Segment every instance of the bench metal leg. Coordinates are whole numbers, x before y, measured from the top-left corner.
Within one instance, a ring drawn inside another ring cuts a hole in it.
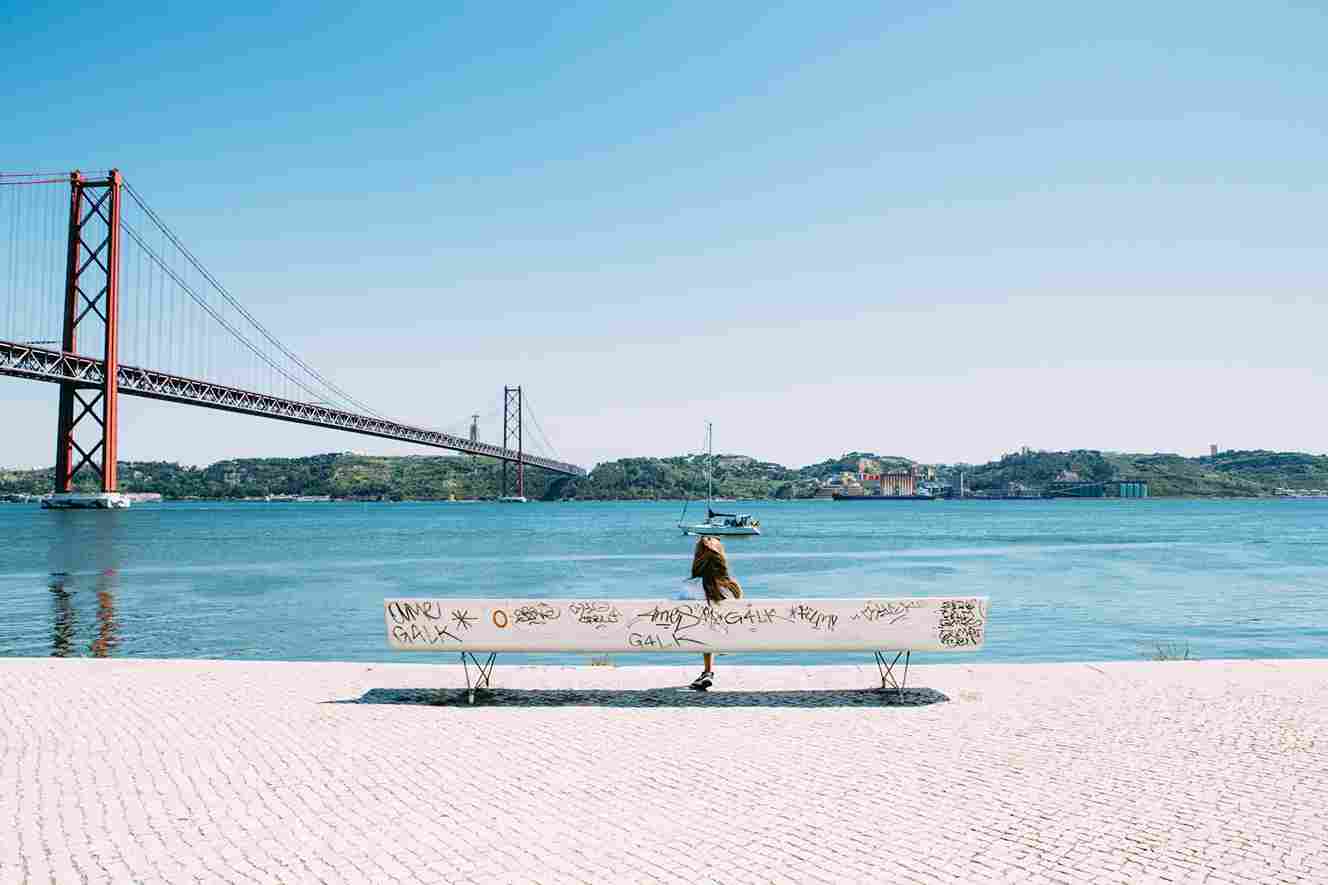
[[[896,652],[893,659],[887,663],[885,653],[879,650],[874,653],[882,681],[881,690],[893,689],[897,691],[900,700],[903,701],[909,664],[911,656],[911,651],[904,651]],[[902,678],[896,679],[894,668],[902,657],[904,661],[904,666]]]
[[[481,691],[487,692],[491,690],[491,678],[495,664],[496,652],[491,652],[485,662],[481,663],[474,653],[462,651],[461,655],[467,683],[468,702],[473,704],[476,692]],[[470,661],[474,663],[478,671],[476,679],[472,685],[469,669]]]

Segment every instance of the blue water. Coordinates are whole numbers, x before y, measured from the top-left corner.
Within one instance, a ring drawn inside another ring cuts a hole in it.
[[[436,656],[392,653],[385,646],[381,601],[385,596],[670,597],[683,590],[693,542],[677,533],[678,505],[670,503],[464,504],[229,504],[203,502],[139,506],[124,512],[56,512],[23,505],[0,505],[0,655],[76,655],[305,660],[428,660]],[[1234,501],[1100,500],[1095,501],[838,503],[825,501],[743,504],[762,519],[764,537],[727,540],[732,569],[750,597],[984,594],[992,599],[987,646],[976,654],[923,656],[935,660],[1035,661],[1144,659],[1162,646],[1200,658],[1328,656],[1328,500]],[[741,663],[839,663],[868,658],[863,655],[733,655]],[[679,662],[683,656],[619,654],[615,664]],[[523,660],[585,662],[584,655],[530,655]]]

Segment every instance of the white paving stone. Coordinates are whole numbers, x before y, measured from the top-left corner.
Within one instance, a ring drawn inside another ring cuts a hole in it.
[[[460,667],[398,664],[2,659],[0,674],[0,882],[645,882],[1328,882],[1328,660],[914,667],[905,699],[866,690],[879,680],[874,667],[740,667],[720,660],[718,687],[706,695],[681,690],[694,668],[497,668],[497,693],[467,706]]]

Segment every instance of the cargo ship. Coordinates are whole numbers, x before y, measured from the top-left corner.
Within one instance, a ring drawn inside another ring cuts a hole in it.
[[[835,501],[911,501],[924,500],[929,501],[938,499],[936,495],[920,493],[901,495],[859,494],[850,494],[835,492],[832,496]]]

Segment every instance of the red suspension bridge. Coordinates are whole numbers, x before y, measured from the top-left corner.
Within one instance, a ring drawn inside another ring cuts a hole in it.
[[[504,495],[508,491],[508,464],[514,465],[516,495],[524,495],[524,471],[527,466],[573,476],[585,475],[582,468],[559,459],[518,387],[504,388],[502,446],[481,442],[474,422],[468,435],[412,425],[384,417],[318,372],[273,335],[209,272],[116,169],[102,174],[0,173],[0,375],[59,384],[56,442],[56,492],[69,492],[80,470],[96,472],[103,492],[117,491],[119,396],[133,396],[341,430],[502,460]],[[525,428],[527,418],[546,452],[527,451]]]

